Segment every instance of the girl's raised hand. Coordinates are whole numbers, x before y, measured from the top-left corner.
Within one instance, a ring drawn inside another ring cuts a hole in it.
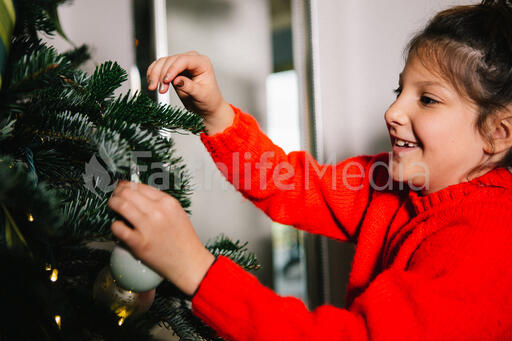
[[[171,196],[151,186],[124,181],[117,186],[108,202],[110,208],[121,215],[132,225],[133,229],[129,227],[122,221],[116,221],[111,225],[112,232],[116,237],[126,244],[134,256],[173,283],[187,295],[192,295],[195,291],[214,260],[214,256],[205,248],[195,232],[187,215],[177,200]]]
[[[201,55],[194,51],[183,53],[158,59],[150,65],[147,71],[148,87],[149,91],[158,89],[161,94],[166,93],[171,84],[187,109],[203,116],[207,130],[211,134],[219,132],[228,127],[233,121],[234,114],[231,108],[222,96],[216,80],[212,64],[207,56]]]

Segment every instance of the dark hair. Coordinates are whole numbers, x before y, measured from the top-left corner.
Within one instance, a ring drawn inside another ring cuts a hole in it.
[[[475,124],[477,129],[493,149],[493,143],[488,126],[491,116],[512,103],[512,0],[485,0],[480,4],[454,7],[440,12],[428,23],[426,27],[411,40],[407,48],[408,57],[414,56],[419,57],[423,64],[427,64],[438,72],[453,85],[458,92],[467,96],[478,106],[480,111]],[[507,152],[505,157],[493,166],[512,166],[512,149]]]

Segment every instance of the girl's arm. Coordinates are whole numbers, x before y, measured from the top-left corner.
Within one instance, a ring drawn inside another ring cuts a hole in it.
[[[335,165],[320,165],[307,152],[292,152],[287,154],[270,140],[261,130],[253,117],[232,106],[235,114],[233,124],[222,132],[214,135],[201,134],[201,138],[217,166],[237,190],[261,209],[273,220],[283,224],[292,225],[309,232],[321,234],[340,240],[353,240],[371,196],[373,190],[386,190],[389,186],[387,173],[388,153],[372,156],[362,156],[349,159]]]
[[[221,336],[228,340],[424,340],[503,340],[512,338],[512,299],[510,293],[510,282],[512,278],[512,262],[508,252],[512,237],[505,219],[500,227],[493,226],[494,232],[497,228],[506,233],[486,237],[483,228],[469,240],[464,236],[469,226],[454,226],[451,231],[443,235],[435,234],[424,248],[420,248],[407,269],[392,267],[378,275],[347,310],[325,305],[310,312],[300,300],[290,297],[281,297],[259,283],[255,277],[244,271],[228,259],[220,257],[209,270],[192,301],[194,313],[217,331]],[[448,254],[434,252],[431,245],[445,245],[453,238],[464,241]]]

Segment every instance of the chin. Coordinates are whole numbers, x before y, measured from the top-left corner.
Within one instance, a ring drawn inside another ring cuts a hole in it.
[[[395,181],[399,182],[403,182],[407,180],[407,171],[404,171],[404,167],[401,163],[394,161],[396,160],[391,160],[389,167],[389,176]]]
[[[393,181],[400,182],[405,184],[414,190],[428,190],[429,181],[428,172],[426,172],[424,168],[420,167],[408,167],[403,165],[399,163],[392,162],[389,168],[389,175]]]

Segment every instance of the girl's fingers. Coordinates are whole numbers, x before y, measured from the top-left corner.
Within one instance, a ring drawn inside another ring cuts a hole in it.
[[[172,57],[168,57],[163,66],[160,72],[160,74],[156,75],[158,77],[160,86],[159,89],[160,93],[166,93],[169,88],[169,84],[171,80],[166,77],[167,73],[167,71],[169,68],[174,62],[178,57],[179,56],[170,56]]]
[[[151,73],[154,66],[157,62],[159,60],[156,60],[152,62],[149,66],[146,73],[146,77],[149,81]]]
[[[140,193],[150,199],[158,201],[168,195],[164,192],[152,186],[145,184],[139,183],[137,188]]]
[[[170,83],[172,80],[168,75],[167,71],[169,68],[176,60],[180,55],[172,55],[174,56],[167,57],[163,67],[162,66],[162,70],[158,76],[158,74],[155,76],[159,77],[159,82],[162,83]],[[200,56],[198,55],[200,54],[195,51],[190,51],[183,54],[181,55],[193,56]],[[153,64],[148,69],[148,76],[151,72]]]
[[[140,232],[127,226],[124,222],[120,221],[114,221],[111,226],[111,228],[113,235],[123,242],[131,249],[136,245],[137,240],[140,240],[140,235],[139,237]]]
[[[123,187],[127,187],[138,192],[139,193],[152,200],[159,200],[167,195],[167,194],[156,188],[152,186],[140,183],[129,182],[127,181],[121,181],[114,191],[114,195],[118,191],[122,189]]]
[[[161,83],[169,83],[171,80],[166,77],[167,73],[167,71],[169,68],[176,60],[179,56],[172,56],[168,58],[167,58],[166,62],[165,62],[159,75],[158,75],[160,84]]]
[[[142,194],[137,190],[138,186],[134,186],[130,185],[118,186],[114,191],[113,195],[119,197],[132,203],[136,207],[146,214],[151,213],[154,204],[153,200]]]
[[[150,90],[154,90],[157,88],[162,70],[168,58],[160,58],[155,62],[151,68],[151,71],[148,70],[148,79],[149,83],[148,88]]]
[[[153,74],[153,70],[160,60],[157,60],[153,62],[148,68],[146,76],[148,84],[148,89],[153,90],[155,89],[155,83]]]
[[[172,81],[181,73],[185,71],[189,72],[191,76],[195,76],[201,74],[204,70],[204,61],[201,56],[197,55],[181,55],[170,65],[166,72],[166,76],[163,78],[166,80]]]
[[[108,202],[108,206],[114,211],[118,213],[126,219],[135,227],[139,226],[146,221],[146,215],[136,206],[130,201],[115,195],[110,198]]]
[[[184,76],[178,76],[173,82],[173,86],[174,86],[177,92],[180,97],[186,96],[190,96],[194,97],[194,93],[195,91],[196,85],[193,81],[188,78]]]
[[[151,64],[148,68],[147,74],[148,82],[148,90],[155,90],[159,87],[159,92],[163,93],[167,92],[170,82],[174,80],[178,75],[184,71],[189,71],[193,75],[203,72],[203,66],[201,56],[195,51],[190,51],[180,55],[176,55],[164,58],[161,58]]]

